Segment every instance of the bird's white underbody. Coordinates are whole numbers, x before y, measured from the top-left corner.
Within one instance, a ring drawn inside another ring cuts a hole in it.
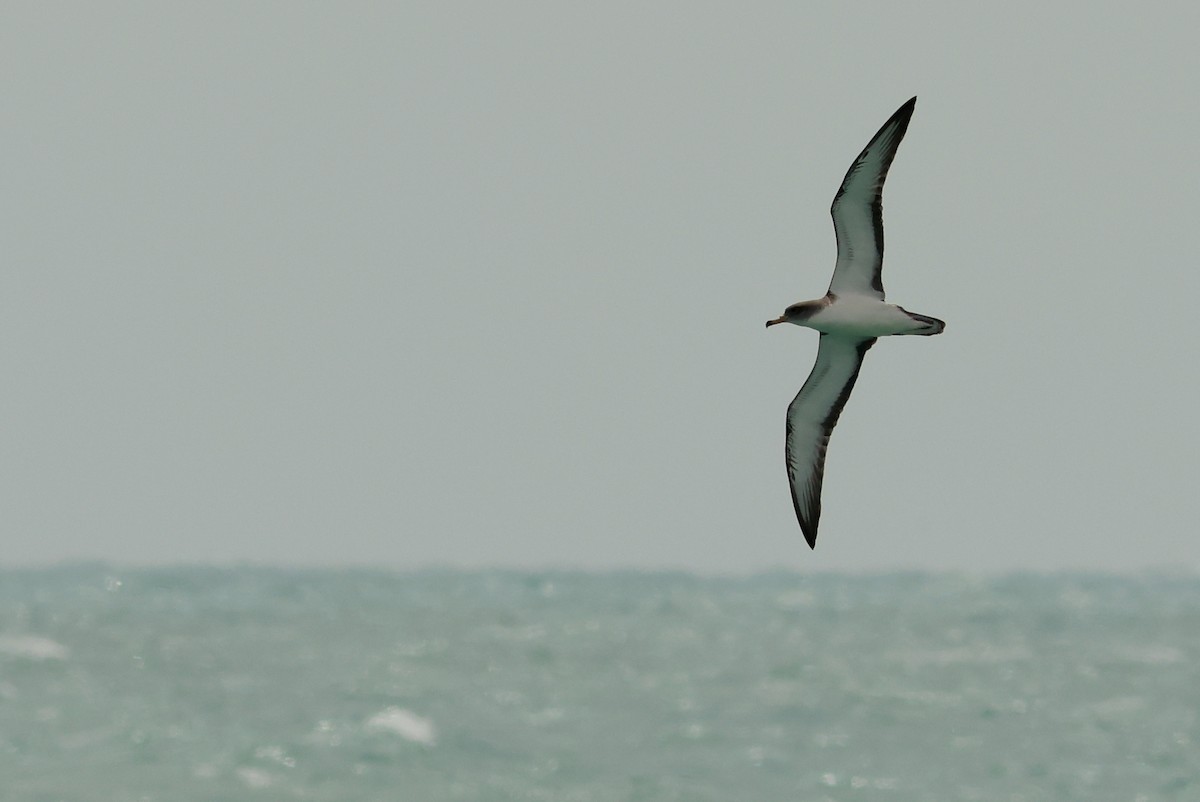
[[[857,339],[899,335],[940,333],[941,329],[919,316],[915,317],[900,306],[889,304],[867,296],[850,294],[845,296],[828,296],[820,302],[820,308],[808,317],[795,321],[779,319],[770,323],[791,322],[826,334]]]

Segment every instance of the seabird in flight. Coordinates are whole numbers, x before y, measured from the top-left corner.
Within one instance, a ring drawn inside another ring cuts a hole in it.
[[[796,303],[786,308],[783,315],[767,322],[767,326],[786,322],[820,331],[818,355],[811,373],[787,410],[785,456],[795,514],[809,546],[815,548],[825,456],[830,435],[854,386],[865,354],[881,335],[935,335],[944,331],[945,322],[886,303],[881,277],[884,240],[881,199],[883,183],[914,110],[916,97],[903,104],[874,136],[849,169],[833,201],[831,209],[837,242],[837,259],[831,283],[824,298]]]

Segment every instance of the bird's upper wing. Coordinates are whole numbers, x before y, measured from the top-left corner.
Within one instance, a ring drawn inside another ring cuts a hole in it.
[[[838,295],[852,294],[865,295],[883,300],[884,294],[881,276],[884,242],[881,198],[883,185],[897,149],[907,129],[916,101],[915,97],[900,107],[881,128],[850,167],[834,199],[831,209],[837,241],[837,261],[829,291]]]
[[[794,508],[801,528],[810,547],[815,548],[821,504],[820,499],[826,451],[830,435],[855,384],[865,353],[874,344],[875,339],[851,339],[822,334],[815,366],[805,383],[789,406],[787,416],[785,456]]]

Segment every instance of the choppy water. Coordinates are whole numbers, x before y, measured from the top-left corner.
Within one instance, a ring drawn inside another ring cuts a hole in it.
[[[1200,578],[1057,576],[978,580],[949,576],[699,578],[677,574],[372,573],[194,569],[131,571],[91,567],[0,573],[0,798],[6,802],[250,800],[547,800],[575,802],[630,800],[1200,800]]]

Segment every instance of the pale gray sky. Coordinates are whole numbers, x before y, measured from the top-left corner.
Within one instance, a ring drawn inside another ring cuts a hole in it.
[[[967,4],[429,3],[384,4],[26,4],[8,7],[1,30],[0,419],[2,565],[98,558],[123,563],[247,561],[330,564],[825,570],[1200,567],[1196,220],[1200,205],[1200,53],[1196,4]],[[887,117],[913,93],[920,101],[885,190],[888,300],[948,321],[942,337],[885,339],[872,350],[830,448],[819,549],[810,553],[793,517],[783,465],[784,410],[814,362],[816,333],[762,326],[789,303],[823,294],[835,254],[828,204],[850,161]]]

